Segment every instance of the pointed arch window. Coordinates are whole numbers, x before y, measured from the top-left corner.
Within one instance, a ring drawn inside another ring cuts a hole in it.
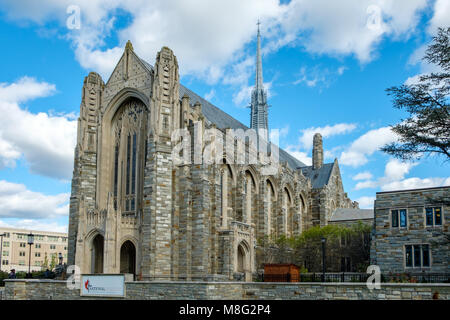
[[[287,188],[284,189],[283,198],[283,208],[282,206],[283,220],[284,225],[283,227],[283,231],[286,236],[290,236],[292,231],[292,203],[291,196]]]
[[[267,180],[266,185],[266,193],[267,213],[267,234],[269,237],[272,236],[274,230],[273,229],[273,222],[272,224],[273,216],[273,211],[275,199],[275,194],[274,189],[270,180]]]
[[[125,206],[125,211],[134,211],[136,208],[136,168],[138,159],[137,158],[137,137],[136,133],[128,134],[127,141],[127,153],[126,160],[127,158],[126,167],[126,183]]]
[[[113,127],[115,139],[114,156],[113,190],[114,196],[114,204],[116,209],[120,209],[121,213],[136,213],[139,208],[139,198],[142,194],[143,184],[143,175],[146,156],[147,158],[146,133],[146,128],[148,113],[143,103],[136,99],[132,99],[125,102],[116,115],[113,120]]]
[[[119,146],[120,145],[116,144],[114,150],[114,191],[113,189],[114,195],[114,209],[117,210],[117,205],[118,185],[118,180],[119,160]]]
[[[248,225],[252,223],[252,211],[253,204],[254,194],[256,190],[253,180],[253,178],[249,171],[248,170],[245,174],[245,178],[244,182],[245,186],[245,200],[244,204],[245,216],[245,221]]]

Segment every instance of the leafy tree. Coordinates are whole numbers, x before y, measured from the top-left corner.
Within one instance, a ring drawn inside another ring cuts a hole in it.
[[[49,263],[47,255],[47,253],[45,253],[44,261],[43,262],[41,268],[42,266],[42,270],[48,269],[49,267]]]
[[[439,67],[441,71],[419,76],[418,83],[391,87],[386,90],[389,95],[393,97],[393,104],[395,108],[402,109],[408,112],[410,116],[391,128],[399,137],[399,141],[383,146],[381,150],[397,158],[404,160],[418,160],[424,156],[433,154],[443,156],[446,160],[450,160],[450,122],[449,105],[450,83],[450,27],[448,28],[439,28],[437,34],[427,49],[423,60]]]
[[[53,270],[55,267],[57,263],[56,262],[56,254],[52,254],[51,256],[50,269],[51,270]]]
[[[257,259],[260,263],[259,267],[262,268],[265,263],[290,263],[295,264],[311,272],[318,272],[322,271],[322,248],[321,239],[326,237],[326,263],[328,272],[341,272],[341,258],[346,257],[350,258],[354,271],[365,271],[369,262],[370,240],[371,226],[360,222],[349,227],[339,225],[315,226],[303,232],[298,236],[289,238],[282,236],[271,241],[267,237],[258,241],[257,255]],[[343,245],[341,239],[346,239]]]

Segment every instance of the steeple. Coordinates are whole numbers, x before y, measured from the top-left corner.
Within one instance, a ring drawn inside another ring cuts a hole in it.
[[[262,65],[261,50],[260,28],[259,30],[260,23],[258,19],[257,44],[256,65],[255,82],[255,86],[252,91],[251,100],[251,115],[250,128],[255,129],[259,135],[267,141],[268,141],[268,114],[267,95],[263,85]]]
[[[256,73],[255,84],[257,89],[262,89],[263,87],[263,82],[262,67],[261,48],[260,32],[259,25],[260,27],[260,23],[258,20],[257,26],[258,24],[257,39],[257,49],[256,68]]]

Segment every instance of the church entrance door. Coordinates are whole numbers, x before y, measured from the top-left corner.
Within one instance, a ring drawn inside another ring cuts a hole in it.
[[[120,252],[120,273],[129,273],[135,275],[136,273],[136,250],[134,245],[131,241],[127,240],[122,244]]]
[[[93,273],[103,273],[103,267],[104,245],[104,239],[102,235],[99,234],[93,239],[92,244],[92,253],[91,262],[92,260],[91,271]]]

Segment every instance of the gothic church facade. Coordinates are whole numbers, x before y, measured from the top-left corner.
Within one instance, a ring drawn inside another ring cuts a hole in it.
[[[169,48],[163,47],[157,55],[154,67],[138,57],[128,41],[123,54],[106,84],[97,73],[92,72],[85,78],[82,93],[70,204],[68,262],[80,267],[82,273],[133,273],[138,280],[170,279],[175,280],[215,280],[250,279],[260,267],[260,262],[256,261],[257,240],[265,237],[294,236],[315,225],[326,226],[336,208],[358,208],[358,204],[350,200],[344,190],[337,160],[324,164],[321,134],[314,135],[313,165],[309,167],[280,148],[278,154],[279,160],[272,174],[263,174],[259,163],[246,164],[235,160],[243,153],[237,148],[230,152],[214,149],[214,156],[220,160],[214,164],[202,162],[176,163],[173,154],[176,143],[172,133],[179,128],[191,133],[189,148],[204,151],[208,146],[208,142],[197,138],[212,129],[224,133],[231,129],[248,130],[246,126],[180,84],[177,58]],[[268,130],[267,96],[263,87],[259,30],[258,33],[256,83],[252,95],[251,128]],[[260,155],[245,142],[245,159]]]

